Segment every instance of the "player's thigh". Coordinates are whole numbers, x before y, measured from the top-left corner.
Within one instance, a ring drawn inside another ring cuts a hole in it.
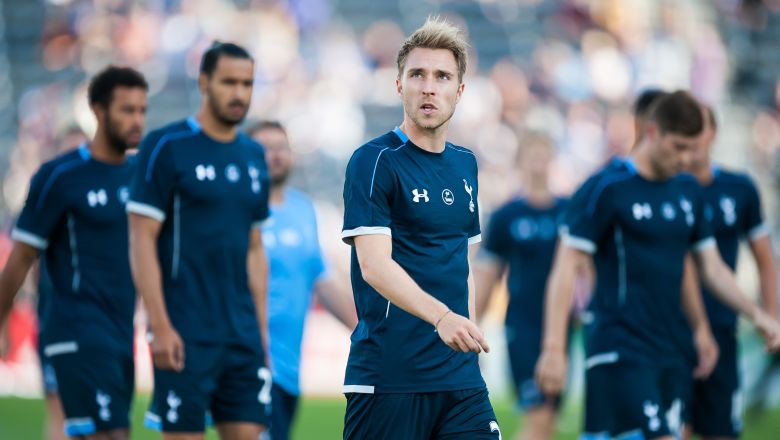
[[[702,436],[734,438],[739,437],[742,427],[742,398],[739,387],[737,342],[736,337],[733,333],[725,332],[715,332],[716,340],[720,349],[720,356],[717,364],[711,375],[705,381],[697,381],[694,386],[694,393],[691,411],[694,432]]]
[[[410,393],[380,394],[346,393],[347,400],[343,436],[344,440],[385,440],[408,439],[430,439],[433,433],[436,421],[436,409],[442,407],[445,402],[443,393],[434,393],[416,394]]]
[[[126,429],[130,426],[129,415],[134,387],[134,379],[131,366],[128,372],[128,365],[132,366],[132,358],[128,355],[118,355],[81,346],[76,352],[61,354],[50,358],[56,375],[60,399],[64,415],[64,430],[70,436],[87,436],[99,432]]]
[[[220,440],[258,440],[258,439],[264,430],[263,426],[255,423],[239,422],[223,422],[217,424],[216,427]]]
[[[493,440],[501,438],[501,432],[490,401],[487,388],[456,391],[446,393],[448,398],[447,407],[437,427],[433,438],[441,440]]]
[[[272,381],[270,371],[265,366],[262,347],[258,346],[233,345],[225,348],[222,358],[217,387],[212,398],[210,409],[214,422],[218,426],[224,423],[247,423],[265,427],[269,426]]]
[[[560,396],[547,396],[542,393],[535,379],[535,367],[539,356],[538,343],[534,344],[529,337],[515,334],[507,343],[508,354],[512,379],[515,386],[518,401],[518,405],[524,412],[543,405],[552,405],[557,408],[560,402]],[[522,329],[513,329],[513,333],[522,332]]]
[[[288,440],[292,424],[296,413],[298,401],[298,396],[289,393],[276,383],[274,383],[272,389],[272,399],[269,438],[272,440]]]
[[[660,389],[660,370],[650,366],[620,362],[595,366],[586,370],[585,438],[602,438],[605,434],[609,436],[629,439],[633,438],[656,439],[663,438],[670,434],[667,424]]]
[[[217,387],[217,379],[219,372],[219,365],[223,351],[221,346],[189,342],[185,342],[185,365],[182,371],[154,369],[154,388],[150,407],[145,416],[144,424],[147,428],[164,432],[166,438],[200,438],[206,427],[206,415],[214,392]]]

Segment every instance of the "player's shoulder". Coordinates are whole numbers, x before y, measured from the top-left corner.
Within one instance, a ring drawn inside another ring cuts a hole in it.
[[[631,161],[625,158],[615,157],[590,176],[583,184],[581,188],[587,188],[593,191],[600,192],[616,184],[631,179],[637,175],[635,167]]]
[[[193,117],[173,122],[153,130],[148,133],[145,138],[141,148],[158,148],[162,145],[178,139],[190,137],[200,132],[200,127]]]
[[[309,196],[303,191],[299,189],[291,187],[287,187],[285,191],[285,196],[287,200],[299,206],[311,207],[313,210],[313,202]]]
[[[90,156],[85,144],[77,148],[60,154],[42,164],[36,174],[38,177],[54,178],[87,163]]]
[[[715,180],[719,183],[729,185],[741,185],[750,188],[755,188],[755,183],[748,173],[725,169],[718,167],[715,170]]]
[[[405,143],[392,131],[370,140],[359,147],[353,153],[349,162],[357,166],[372,165],[377,163],[379,159],[386,152],[394,152],[401,148]]]

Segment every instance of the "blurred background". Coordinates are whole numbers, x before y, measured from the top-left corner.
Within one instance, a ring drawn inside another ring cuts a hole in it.
[[[343,175],[346,163],[355,147],[401,123],[402,111],[395,89],[396,53],[405,36],[422,24],[429,14],[442,14],[466,30],[471,46],[465,92],[451,124],[450,140],[475,150],[480,164],[480,206],[485,217],[519,190],[515,158],[528,130],[543,130],[556,141],[552,184],[558,193],[568,194],[590,173],[613,155],[626,153],[634,139],[631,102],[643,88],[686,89],[716,109],[721,126],[714,156],[727,168],[748,171],[760,186],[767,219],[776,228],[780,156],[780,0],[232,0],[1,0],[0,13],[0,264],[10,248],[9,231],[24,201],[29,179],[42,162],[75,145],[94,131],[95,123],[86,101],[87,79],[110,63],[129,65],[142,71],[150,82],[148,131],[194,113],[200,104],[196,83],[200,56],[213,40],[232,41],[247,47],[256,59],[256,82],[249,120],[276,119],[287,125],[298,163],[292,183],[316,199],[323,245],[334,270],[347,274],[350,249],[340,241]],[[339,438],[343,404],[340,394],[349,334],[316,306],[310,317],[304,347],[303,391],[309,397],[300,420],[297,438]],[[30,284],[19,298],[8,332],[6,356],[0,363],[0,395],[17,397],[0,398],[0,438],[38,438],[35,414],[16,418],[7,406],[42,412],[35,345],[34,290]],[[775,438],[780,428],[780,376],[772,372],[773,360],[763,355],[752,329],[744,325],[742,363],[749,408],[745,438]],[[483,358],[484,372],[498,406],[505,432],[516,424],[505,355],[499,350]],[[580,430],[581,371],[574,370],[568,402],[560,428],[564,439]],[[502,296],[498,295],[484,324],[493,347],[502,347]],[[148,358],[139,336],[139,407],[150,387]],[[740,280],[751,295],[757,291],[755,272],[745,257],[739,271]]]

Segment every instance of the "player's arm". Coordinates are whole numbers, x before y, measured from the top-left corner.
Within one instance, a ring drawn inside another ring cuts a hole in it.
[[[766,234],[749,241],[751,251],[755,259],[759,274],[762,303],[765,311],[771,316],[776,318],[778,317],[777,302],[777,270],[773,255],[771,241],[769,235]]]
[[[454,313],[443,303],[424,291],[420,287],[397,262],[392,259],[392,240],[390,236],[378,234],[356,236],[353,241],[364,280],[394,305],[419,318],[433,325],[442,340],[454,350],[462,352],[472,352],[489,351],[489,347],[480,329],[466,317]]]
[[[472,261],[474,262],[473,267],[476,291],[475,296],[475,306],[477,319],[481,319],[484,314],[496,285],[500,280],[506,266],[502,262],[502,261],[482,251],[478,251]]]
[[[129,236],[130,258],[133,280],[138,294],[143,300],[148,317],[151,334],[151,346],[154,363],[159,369],[172,369],[180,372],[184,367],[184,348],[183,343],[178,333],[173,327],[168,314],[163,295],[161,270],[157,252],[157,238],[163,225],[160,221],[143,215],[129,213]]]
[[[711,331],[711,327],[705,309],[694,263],[691,256],[687,254],[684,264],[681,301],[683,310],[693,333],[694,343],[698,357],[698,364],[694,370],[693,376],[698,379],[703,379],[709,376],[716,365],[719,354],[719,350]]]
[[[267,257],[265,253],[262,241],[262,234],[260,228],[252,228],[250,235],[250,241],[247,259],[247,266],[249,285],[255,304],[258,323],[260,329],[262,344],[267,353],[269,347],[268,334],[267,303],[268,271]]]
[[[326,276],[320,278],[315,282],[314,291],[322,305],[335,317],[350,330],[353,330],[357,324],[357,319],[354,301],[351,291],[342,281],[331,276]]]
[[[38,255],[39,249],[23,242],[15,241],[11,252],[4,268],[0,276],[0,329],[3,329],[13,304],[15,297],[22,285],[30,269],[34,263]]]
[[[577,277],[589,269],[592,257],[589,253],[564,244],[558,246],[546,290],[544,318],[544,330],[542,344],[542,352],[536,366],[536,380],[545,394],[554,395],[560,394],[565,384],[567,364],[567,339],[569,316],[573,301]]]
[[[770,316],[744,295],[739,287],[733,274],[727,265],[723,262],[713,240],[710,245],[698,247],[694,254],[696,263],[703,282],[706,288],[718,298],[722,303],[751,320],[765,339],[768,350],[773,351],[780,349],[780,323],[774,318]]]

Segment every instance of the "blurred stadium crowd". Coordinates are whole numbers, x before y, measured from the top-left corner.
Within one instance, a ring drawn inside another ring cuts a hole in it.
[[[406,33],[420,25],[428,14],[442,14],[467,30],[471,44],[471,69],[465,78],[466,90],[450,129],[451,141],[474,149],[480,162],[481,204],[486,215],[518,190],[515,158],[529,129],[545,131],[555,140],[557,153],[552,177],[555,190],[567,194],[609,156],[626,153],[634,138],[630,104],[643,88],[686,89],[716,108],[722,129],[714,155],[726,166],[749,170],[761,187],[769,221],[775,224],[780,161],[780,0],[395,0],[35,0],[3,0],[0,11],[0,161],[2,181],[0,250],[8,246],[7,233],[24,200],[29,179],[41,162],[76,144],[95,127],[85,94],[87,79],[111,62],[140,68],[150,82],[150,130],[196,111],[198,97],[196,87],[199,56],[213,40],[233,41],[249,48],[257,60],[256,84],[249,119],[276,119],[287,125],[298,163],[292,184],[306,191],[317,201],[324,248],[337,268],[347,271],[348,247],[340,244],[341,194],[345,164],[355,147],[402,121],[401,106],[395,90],[396,52]]]

